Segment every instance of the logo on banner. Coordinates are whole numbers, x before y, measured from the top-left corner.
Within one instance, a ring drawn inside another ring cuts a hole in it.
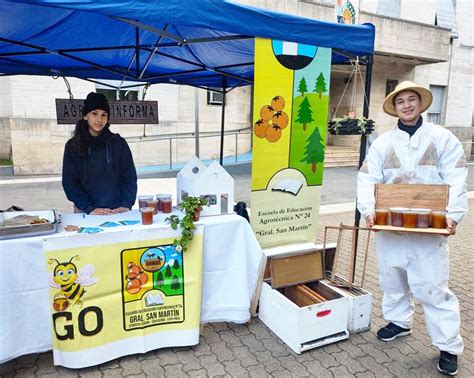
[[[103,314],[101,309],[96,306],[91,306],[83,308],[83,301],[86,296],[86,292],[85,287],[93,285],[98,282],[94,276],[95,268],[92,264],[87,264],[83,267],[79,269],[73,260],[80,261],[79,255],[75,255],[65,262],[60,262],[54,258],[50,258],[48,262],[50,265],[56,263],[54,270],[50,272],[49,285],[59,291],[53,297],[52,306],[56,312],[52,315],[55,334],[58,340],[73,340],[75,337],[75,327],[73,319],[77,312],[77,324],[78,332],[84,336],[92,336],[98,334],[103,328]],[[93,314],[93,316],[87,316],[89,314]]]
[[[52,272],[50,272],[50,277],[49,282],[50,286],[60,290],[54,296],[52,305],[55,311],[64,311],[70,306],[75,305],[82,306],[82,299],[86,292],[84,287],[92,285],[96,283],[97,279],[93,277],[95,270],[94,266],[90,264],[85,265],[82,269],[79,270],[73,260],[79,261],[79,255],[74,255],[66,262],[60,262],[56,259],[50,259],[49,264],[57,264]]]
[[[298,70],[303,68],[307,66],[311,63],[315,56],[317,52],[318,48],[317,46],[307,45],[298,43],[279,40],[272,40],[272,46],[273,52],[276,58],[281,65],[291,70]]]
[[[122,251],[122,266],[123,288],[122,292],[124,313],[124,330],[131,330],[164,324],[179,323],[185,321],[184,310],[184,289],[183,256],[181,251],[177,251],[172,243],[158,246],[134,248]]]

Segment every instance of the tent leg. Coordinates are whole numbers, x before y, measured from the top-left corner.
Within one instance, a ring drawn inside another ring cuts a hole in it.
[[[373,59],[373,55],[368,55],[367,60],[368,61],[366,70],[365,81],[365,99],[363,109],[363,116],[367,118],[369,117],[370,93],[371,87],[372,71]],[[360,148],[358,168],[360,169],[365,159],[367,147],[367,138],[365,134],[361,135]],[[359,227],[361,215],[356,207],[355,222],[355,226]]]
[[[373,55],[367,55],[367,63],[365,79],[365,93],[363,111],[363,116],[367,118],[369,117],[370,93],[371,87],[372,71],[373,59]],[[358,169],[362,166],[366,156],[367,144],[367,138],[365,134],[362,134],[361,136]],[[359,235],[357,230],[354,236],[354,255],[353,259],[354,263],[352,269],[352,277],[356,276],[355,275],[357,253],[358,239]],[[360,223],[361,215],[356,206],[355,213],[355,226],[359,227]]]
[[[200,138],[199,131],[199,88],[196,87],[195,90],[195,153],[196,157],[200,158],[200,151],[199,136]]]
[[[225,114],[226,94],[226,77],[224,77],[223,80],[223,86],[222,84],[223,94],[222,106],[221,117],[221,125],[220,154],[220,159],[219,161],[221,166],[223,166],[224,144],[224,134]]]

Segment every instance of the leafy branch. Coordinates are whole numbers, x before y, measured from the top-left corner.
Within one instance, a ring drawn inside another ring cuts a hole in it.
[[[176,230],[181,227],[181,239],[175,239],[173,243],[177,251],[186,251],[193,238],[195,228],[194,222],[198,220],[198,215],[202,209],[202,206],[208,205],[208,201],[204,198],[198,197],[188,197],[179,204],[178,208],[186,214],[180,219],[178,215],[172,215],[164,220],[169,222],[172,229]]]

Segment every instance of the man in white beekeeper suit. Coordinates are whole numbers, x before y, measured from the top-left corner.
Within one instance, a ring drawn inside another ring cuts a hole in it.
[[[461,143],[451,132],[439,126],[424,121],[421,115],[431,105],[432,95],[429,90],[406,80],[401,83],[384,99],[383,108],[386,113],[398,118],[398,124],[394,129],[383,134],[374,141],[358,174],[357,193],[357,205],[369,228],[374,225],[374,187],[376,183],[393,184],[449,184],[449,196],[446,219],[446,225],[451,234],[455,234],[457,224],[467,212],[467,193],[466,188],[467,164]],[[389,323],[377,332],[377,337],[384,341],[391,341],[397,337],[411,334],[411,324],[414,311],[413,296],[423,304],[426,326],[433,343],[441,352],[437,370],[448,375],[456,375],[458,370],[457,356],[463,352],[463,341],[460,335],[460,316],[458,298],[448,289],[449,263],[448,239],[444,236],[384,231],[376,233],[377,261],[380,285],[384,292],[382,306],[384,318]]]

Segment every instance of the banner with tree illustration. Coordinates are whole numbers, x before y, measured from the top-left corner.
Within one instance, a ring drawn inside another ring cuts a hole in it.
[[[316,226],[319,210],[327,127],[331,57],[331,49],[282,41],[257,38],[255,44],[254,111],[253,116],[253,153],[252,168],[251,223],[260,243],[264,247],[300,242],[315,242]]]
[[[80,368],[100,364],[127,354],[143,353],[157,348],[196,345],[199,341],[202,269],[203,226],[197,226],[193,241],[185,253],[174,248],[173,240],[181,235],[170,228],[132,230],[128,232],[110,232],[98,234],[49,238],[44,243],[49,274],[50,298],[53,329],[52,333],[54,364],[73,368]]]

